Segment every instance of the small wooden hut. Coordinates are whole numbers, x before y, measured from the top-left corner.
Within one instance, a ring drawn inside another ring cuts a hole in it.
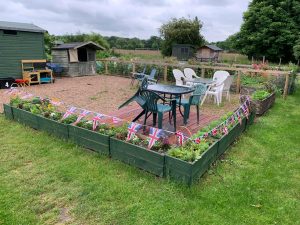
[[[204,45],[197,50],[196,55],[196,59],[200,61],[218,61],[219,59],[219,53],[224,50],[214,45]]]
[[[91,75],[96,74],[96,50],[104,50],[103,47],[91,41],[89,42],[78,42],[61,44],[56,46],[52,48],[52,62],[61,65],[63,68],[62,76],[69,76],[73,77],[76,76],[80,76]]]

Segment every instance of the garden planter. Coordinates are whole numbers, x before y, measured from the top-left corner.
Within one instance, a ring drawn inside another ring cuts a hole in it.
[[[67,139],[68,139],[68,125],[61,123],[57,121],[52,120],[41,116],[38,116],[38,120],[39,128],[40,129],[47,132],[60,138]]]
[[[219,143],[217,157],[221,156],[226,150],[236,139],[236,138],[240,136],[245,129],[246,127],[247,118],[246,120],[245,116],[242,120],[242,124],[238,123],[229,131],[227,135],[223,135],[221,139],[220,138]]]
[[[190,185],[201,177],[208,169],[211,164],[216,160],[217,156],[219,142],[217,141],[207,150],[203,153],[199,159],[192,163],[184,161],[180,159],[175,158],[171,156],[166,155],[165,157],[166,163],[166,176],[171,180],[179,181],[188,185]]]
[[[110,152],[109,147],[109,136],[105,135],[92,131],[79,127],[71,125],[68,125],[69,135],[69,139],[76,143],[77,144],[84,147],[95,151],[105,155],[109,155]]]
[[[15,120],[23,124],[35,129],[39,129],[38,116],[32,113],[18,108],[12,107],[13,114],[14,116],[14,120]]]
[[[256,111],[256,115],[262,115],[274,104],[275,100],[275,93],[272,93],[271,95],[266,98],[262,100],[253,100],[253,102],[255,105]]]
[[[111,157],[113,158],[134,166],[154,174],[158,176],[163,177],[164,175],[164,155],[158,153],[129,143],[124,141],[119,140],[115,138],[110,138],[110,149]]]
[[[7,104],[3,104],[4,113],[6,118],[9,119],[13,119],[13,114],[12,107],[11,106]]]
[[[256,113],[256,109],[254,108],[251,112],[249,116],[249,118],[246,123],[246,127],[248,127],[248,126],[253,124],[255,119]]]

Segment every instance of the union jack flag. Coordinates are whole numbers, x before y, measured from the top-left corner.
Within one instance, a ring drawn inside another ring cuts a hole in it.
[[[62,104],[63,103],[55,99],[54,101],[54,99],[50,99],[50,103],[53,105],[58,106]]]
[[[203,134],[203,137],[206,138],[210,135],[206,132],[206,133]]]
[[[152,149],[151,148],[155,143],[160,138],[162,134],[162,130],[157,128],[150,127],[149,138],[149,140],[148,149]]]
[[[135,134],[142,126],[141,124],[133,123],[133,122],[129,124],[128,127],[127,141],[131,140],[134,136]]]
[[[112,120],[114,124],[116,124],[122,121],[121,119],[116,117],[112,117]]]
[[[76,109],[76,107],[71,107],[71,108],[67,110],[67,112],[63,115],[62,120],[66,119],[66,118],[75,113]]]
[[[177,137],[178,143],[181,147],[183,145],[184,139],[184,134],[181,132],[176,132],[175,134]]]
[[[83,110],[79,115],[77,119],[74,123],[74,125],[75,125],[80,122],[80,120],[86,116],[91,112],[87,110]]]
[[[227,135],[228,134],[228,130],[227,126],[223,126],[222,133],[223,131],[223,134]]]
[[[243,112],[247,119],[248,119],[249,113],[248,108],[245,102],[242,106],[242,108]]]
[[[196,144],[200,144],[201,142],[201,138],[199,137],[193,140]]]
[[[97,113],[95,117],[93,119],[93,130],[96,130],[97,126],[98,126],[100,121],[104,118],[105,118],[105,115],[103,114]]]
[[[238,120],[240,124],[241,126],[242,124],[242,119],[239,111],[238,109],[237,114]]]

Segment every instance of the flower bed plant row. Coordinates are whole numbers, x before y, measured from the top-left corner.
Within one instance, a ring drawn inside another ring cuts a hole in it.
[[[251,113],[248,119],[245,117],[239,118],[239,122],[228,125],[228,131],[224,133],[219,131],[215,136],[208,136],[202,139],[215,124],[212,124],[206,128],[198,132],[194,137],[201,136],[201,142],[195,142],[193,138],[188,140],[181,146],[173,146],[166,140],[161,139],[155,143],[151,149],[147,148],[147,141],[137,133],[130,141],[126,140],[128,123],[117,127],[112,127],[106,124],[99,123],[96,129],[93,130],[94,125],[92,121],[86,120],[77,121],[78,116],[73,114],[62,120],[62,113],[55,111],[49,102],[46,100],[19,101],[17,98],[16,102],[12,101],[11,105],[4,105],[4,111],[6,118],[14,120],[38,130],[42,130],[61,138],[70,140],[81,146],[95,151],[149,172],[161,177],[166,177],[171,180],[175,180],[190,185],[201,177],[215,160],[226,151],[229,146],[253,121],[255,113]],[[220,123],[219,120],[214,123]]]

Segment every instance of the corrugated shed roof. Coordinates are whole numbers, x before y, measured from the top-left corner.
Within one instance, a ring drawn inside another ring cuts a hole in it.
[[[21,31],[32,32],[43,33],[47,31],[33,24],[27,23],[10,22],[6,21],[0,21],[0,29],[5,30],[16,30]]]
[[[207,47],[215,51],[221,51],[224,50],[220,48],[215,45],[204,45]]]
[[[91,41],[89,42],[79,42],[67,43],[59,45],[55,47],[52,48],[54,49],[58,49],[56,50],[63,49],[76,49],[81,47],[88,46],[93,48],[97,50],[104,50],[105,48]]]

